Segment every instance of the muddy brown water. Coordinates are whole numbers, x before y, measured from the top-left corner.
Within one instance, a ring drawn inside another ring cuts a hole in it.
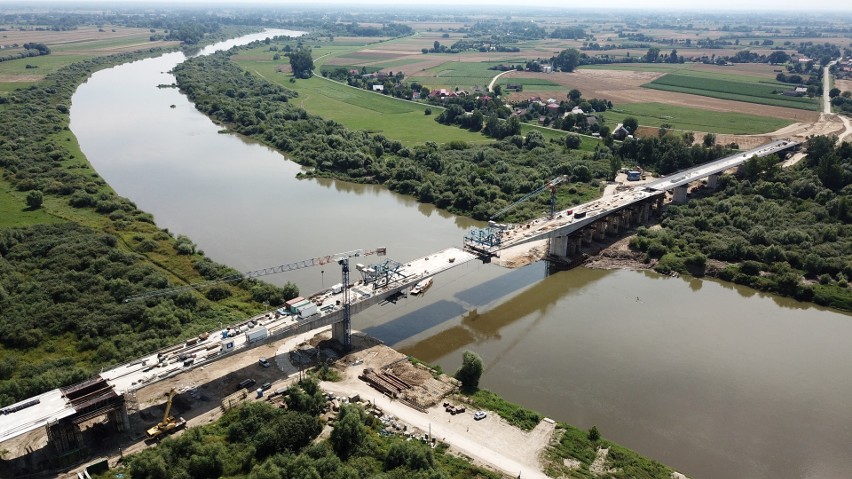
[[[603,435],[697,478],[848,478],[852,465],[852,319],[848,315],[710,280],[663,277],[652,273],[579,269],[548,276],[541,262],[513,271],[470,262],[438,277],[426,295],[371,309],[355,317],[352,325],[403,351],[452,371],[458,367],[464,349],[480,353],[485,365],[482,386],[556,419],[586,428],[596,425]],[[175,81],[167,72],[186,57],[177,52],[100,71],[74,93],[70,126],[95,169],[120,193],[155,215],[158,224],[176,234],[187,234],[212,258],[243,271],[359,248],[388,247],[389,257],[403,262],[460,243],[465,230],[480,223],[447,213],[377,187],[327,180],[297,180],[300,167],[264,146],[223,133],[175,90],[155,87]],[[341,281],[337,265],[325,265],[268,278],[273,282],[295,281],[304,292],[313,292]],[[354,261],[368,264],[378,261],[373,256]]]

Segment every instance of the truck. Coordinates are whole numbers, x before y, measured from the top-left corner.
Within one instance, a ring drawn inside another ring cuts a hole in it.
[[[268,331],[265,327],[261,327],[253,330],[247,331],[245,334],[246,338],[246,342],[249,344],[258,341],[262,340],[268,337]]]
[[[317,305],[312,302],[308,302],[308,303],[299,307],[297,311],[300,317],[304,319],[312,315],[317,313]]]

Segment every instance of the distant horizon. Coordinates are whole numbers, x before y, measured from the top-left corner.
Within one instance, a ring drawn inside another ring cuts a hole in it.
[[[667,11],[673,14],[682,12],[695,14],[722,15],[729,13],[760,13],[770,11],[779,13],[822,14],[831,12],[852,14],[852,3],[847,0],[816,0],[804,8],[799,3],[781,4],[773,0],[717,0],[710,9],[701,3],[693,7],[674,0],[647,0],[640,6],[633,0],[610,0],[600,5],[570,5],[558,0],[528,0],[522,5],[513,0],[434,0],[427,5],[399,5],[398,0],[360,0],[356,3],[344,3],[339,0],[315,0],[309,4],[275,0],[147,0],[143,1],[65,0],[28,0],[7,2],[0,9],[11,7],[15,8],[61,6],[61,7],[99,5],[123,6],[129,8],[150,5],[174,7],[198,6],[203,8],[213,5],[220,7],[258,7],[282,9],[290,8],[310,10],[325,8],[356,10],[360,8],[386,8],[391,14],[394,10],[407,11],[429,11],[439,7],[454,11],[487,7],[500,10],[553,9],[560,11],[608,11],[616,9],[628,11],[632,13]],[[398,7],[392,10],[386,7]]]

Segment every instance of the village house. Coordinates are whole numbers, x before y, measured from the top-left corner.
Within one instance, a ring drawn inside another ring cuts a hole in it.
[[[619,140],[623,140],[627,137],[631,135],[631,133],[628,129],[624,127],[622,123],[620,123],[613,129],[612,134],[613,138]]]

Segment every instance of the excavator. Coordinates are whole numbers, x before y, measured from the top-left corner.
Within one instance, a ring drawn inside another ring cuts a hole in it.
[[[161,435],[165,435],[183,427],[186,425],[186,420],[181,417],[177,419],[170,415],[173,397],[175,396],[176,392],[175,388],[172,388],[168,394],[168,398],[163,418],[161,422],[147,430],[147,438],[150,440],[158,439]]]

